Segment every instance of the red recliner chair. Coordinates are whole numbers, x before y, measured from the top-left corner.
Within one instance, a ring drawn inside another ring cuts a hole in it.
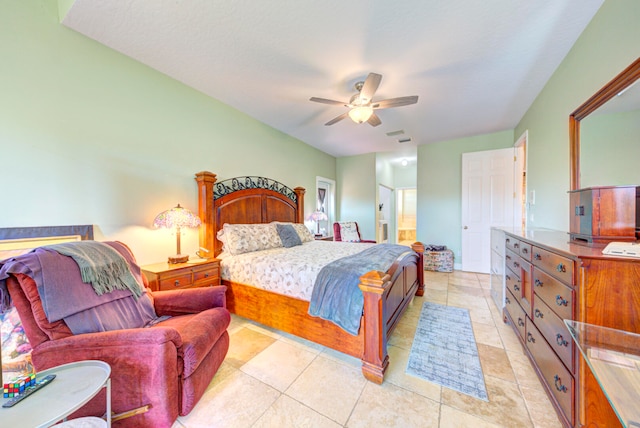
[[[178,416],[188,414],[202,396],[227,354],[229,343],[227,329],[231,317],[226,307],[225,286],[156,292],[146,289],[158,316],[169,315],[167,319],[147,328],[132,328],[74,335],[63,320],[48,322],[34,279],[22,273],[13,273],[6,280],[7,289],[19,314],[26,334],[33,349],[31,359],[36,371],[80,360],[101,360],[111,365],[111,392],[112,412],[115,416],[113,427],[171,427]],[[70,417],[90,416],[103,416],[105,407],[105,390]],[[128,259],[133,274],[140,272],[130,251]],[[118,419],[116,415],[130,414],[133,416]],[[144,275],[139,276],[145,286],[148,284]]]
[[[374,240],[362,240],[357,222],[336,222],[333,224],[334,234],[334,241],[352,242],[373,243],[378,242]]]

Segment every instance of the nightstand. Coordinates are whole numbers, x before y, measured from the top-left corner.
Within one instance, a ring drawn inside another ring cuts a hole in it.
[[[334,237],[332,236],[315,236],[315,240],[328,241],[333,241],[334,239]]]
[[[172,264],[165,262],[141,266],[142,273],[146,276],[149,282],[149,287],[154,291],[163,291],[196,287],[202,287],[220,285],[220,268],[218,259],[203,259],[201,260],[195,260],[184,263]]]

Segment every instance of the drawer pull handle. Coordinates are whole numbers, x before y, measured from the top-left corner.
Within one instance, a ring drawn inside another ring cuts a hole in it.
[[[511,278],[508,274],[506,275],[505,276],[506,280],[509,281],[511,280]]]
[[[505,242],[508,243],[510,242],[510,240],[508,237]]]
[[[568,301],[564,299],[563,299],[561,295],[557,295],[555,300],[557,305],[560,306],[565,306],[565,308],[568,304]]]
[[[539,280],[540,279],[535,279],[534,284],[534,285],[538,287],[542,287],[543,285],[543,281]]]
[[[513,262],[513,265],[515,268],[519,268],[520,266],[521,265],[517,262]]]
[[[179,280],[175,280],[174,282],[174,286],[176,286],[176,287],[180,285],[180,281]]]
[[[555,386],[558,391],[565,393],[567,392],[567,388],[564,384],[563,386],[560,377],[557,375],[555,375],[554,380]]]
[[[509,260],[511,260],[511,257],[508,255],[506,255],[506,259]]]
[[[544,318],[544,314],[538,309],[535,309],[534,314],[535,317],[538,318]]]
[[[519,248],[519,243],[516,243],[512,246],[515,248]]]
[[[535,339],[530,332],[529,334],[528,332],[527,337],[527,342],[534,343],[535,343]]]
[[[568,342],[565,340],[564,339],[562,335],[558,333],[556,336],[556,341],[559,346],[563,346],[567,347],[568,346]]]
[[[507,297],[505,297],[505,300],[506,304],[511,304],[511,302],[509,298]]]
[[[585,207],[583,206],[576,206],[574,210],[575,210],[575,216],[584,216],[585,214]]]
[[[566,272],[566,266],[564,264],[560,263],[561,264],[558,264],[556,268],[558,272],[562,272],[562,273]]]
[[[209,273],[205,273],[204,277],[207,278],[208,278],[210,274]]]
[[[515,283],[513,287],[515,291],[520,291],[520,287],[516,284]]]
[[[528,254],[528,248],[523,248],[522,251],[524,254]]]
[[[524,320],[523,322],[522,318],[518,318],[518,325],[522,327],[526,326],[525,325]]]
[[[535,253],[534,258],[536,260],[541,260],[542,258],[542,257],[540,253]]]

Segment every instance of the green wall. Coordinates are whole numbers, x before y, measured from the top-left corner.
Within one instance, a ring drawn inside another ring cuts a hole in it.
[[[584,31],[516,128],[515,135],[521,135],[525,130],[529,131],[527,179],[529,190],[536,190],[536,205],[531,207],[530,213],[535,215],[533,219],[529,218],[529,226],[566,230],[569,226],[569,147],[568,120],[571,113],[610,80],[640,56],[640,0],[606,0],[598,12]],[[589,172],[589,181],[604,184],[614,184],[617,178],[603,176],[604,168]],[[640,184],[640,174],[636,174],[633,184]]]
[[[461,261],[461,236],[462,160],[462,153],[490,150],[511,147],[515,142],[513,130],[500,132],[418,146],[417,187],[417,240],[426,244],[445,245],[454,252],[454,262],[457,269]]]
[[[338,207],[337,221],[357,221],[362,239],[372,240],[376,238],[377,185],[376,176],[376,155],[372,153],[365,155],[342,157],[337,159],[336,165],[337,173],[337,193],[336,198]]]
[[[2,1],[0,13],[0,152],[2,157],[3,207],[0,213],[0,227],[82,224],[96,224],[101,239],[119,239],[130,245],[141,263],[161,261],[175,252],[175,238],[166,231],[151,230],[150,226],[156,214],[178,204],[197,211],[197,195],[194,173],[204,170],[213,171],[221,179],[242,175],[261,175],[275,179],[292,187],[301,186],[307,189],[305,204],[307,213],[313,211],[316,175],[336,179],[335,158],[251,118],[246,115],[59,24],[57,2],[49,0]],[[192,254],[198,249],[196,231],[188,231],[183,241],[183,251]]]

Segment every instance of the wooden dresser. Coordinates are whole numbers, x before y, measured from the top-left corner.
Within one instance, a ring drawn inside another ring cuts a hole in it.
[[[149,287],[154,291],[162,291],[195,287],[200,287],[220,285],[220,268],[218,259],[204,259],[202,260],[196,260],[185,263],[171,264],[165,262],[141,266],[142,273],[146,276],[149,283]]]
[[[640,259],[605,256],[601,253],[603,246],[597,248],[571,243],[569,233],[550,230],[534,230],[523,232],[505,230],[505,321],[511,323],[546,390],[563,424],[568,427],[617,427],[621,426],[612,408],[573,341],[563,321],[567,319],[633,332],[640,333]]]

